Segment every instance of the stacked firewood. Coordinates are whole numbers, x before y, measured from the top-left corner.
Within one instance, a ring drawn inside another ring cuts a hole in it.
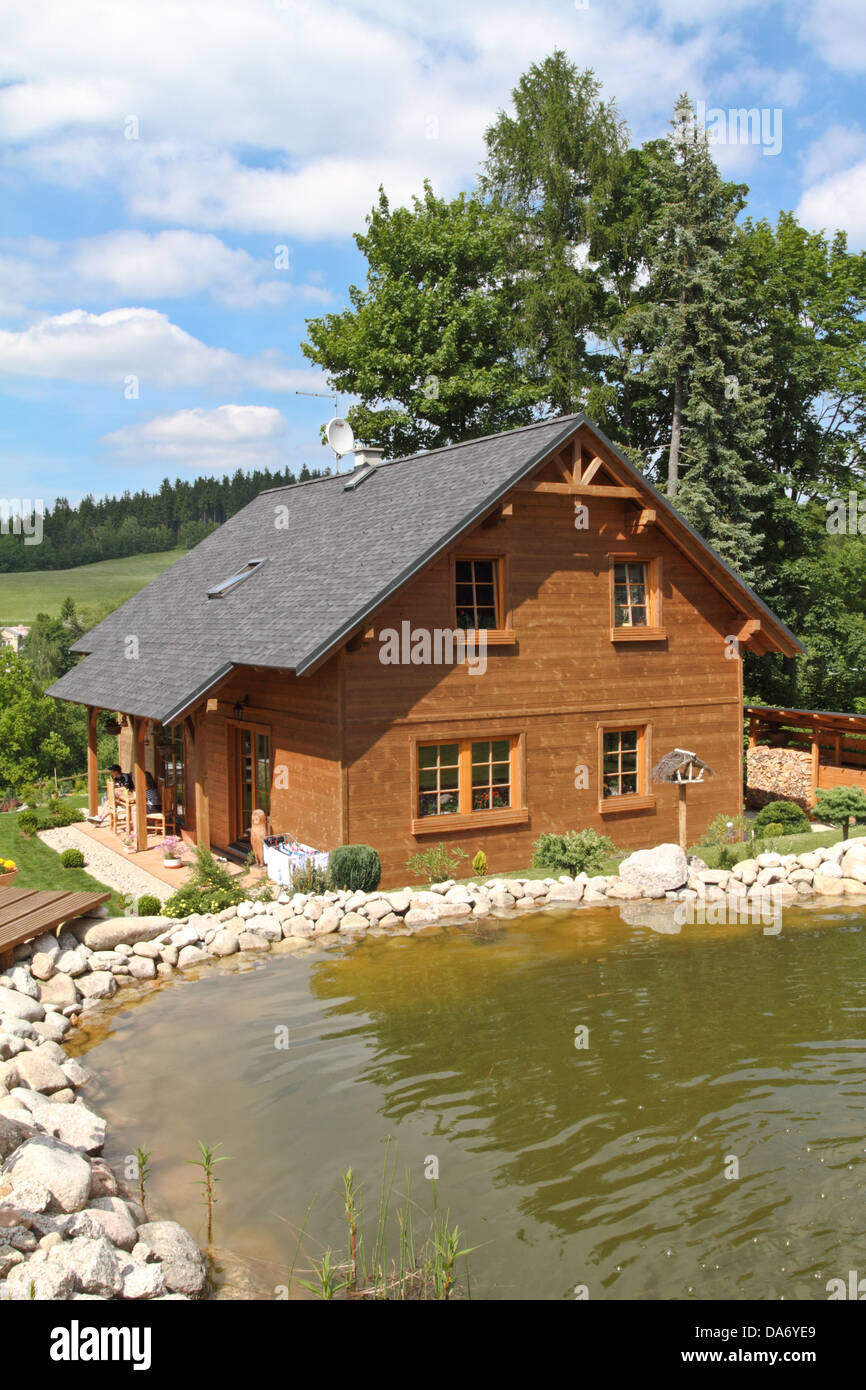
[[[760,808],[774,800],[789,800],[795,802],[805,809],[810,807],[812,789],[811,754],[800,750],[767,746],[759,746],[747,752],[747,770],[746,801],[749,808]]]

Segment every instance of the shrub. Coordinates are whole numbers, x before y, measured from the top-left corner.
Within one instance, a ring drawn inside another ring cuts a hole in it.
[[[330,885],[330,876],[327,870],[316,867],[312,859],[307,859],[303,867],[294,871],[292,878],[292,885],[293,891],[310,895],[320,895],[327,891]]]
[[[36,812],[31,810],[26,810],[18,814],[17,819],[17,826],[22,834],[31,837],[35,835],[39,825],[39,819]]]
[[[838,786],[831,789],[816,790],[816,814],[834,825],[840,825],[843,829],[843,838],[847,840],[851,818],[862,819],[866,818],[866,796],[859,788]]]
[[[778,800],[770,803],[759,812],[754,821],[755,833],[766,834],[766,827],[771,824],[782,825],[782,830],[773,833],[779,834],[796,834],[806,832],[810,829],[810,822],[802,808],[792,801]]]
[[[479,850],[472,859],[472,864],[473,872],[479,877],[484,877],[488,871],[488,863],[486,855],[483,850]]]
[[[564,835],[543,833],[534,844],[531,866],[534,870],[550,873],[565,873],[573,876],[581,871],[591,875],[601,873],[605,860],[615,854],[615,846],[608,836],[597,834],[593,829],[588,828],[580,832],[570,831]]]
[[[67,848],[60,853],[60,861],[62,866],[67,869],[71,868],[78,869],[85,867],[85,860],[83,852],[79,849],[75,848]]]
[[[80,809],[56,799],[53,799],[45,810],[38,814],[38,828],[44,830],[72,825],[82,820],[82,813]]]
[[[721,870],[731,870],[738,861],[738,857],[733,851],[729,845],[722,845],[718,858],[718,868]]]
[[[767,840],[785,836],[785,826],[780,822],[771,821],[763,825],[760,832],[761,836]]]
[[[412,856],[405,862],[409,873],[429,883],[440,882],[454,876],[461,860],[467,859],[466,852],[456,846],[450,849],[442,842]]]
[[[340,846],[330,854],[329,866],[331,878],[334,888],[371,893],[378,887],[381,876],[381,864],[378,852],[372,847],[362,844]]]
[[[152,916],[159,915],[161,910],[162,905],[161,900],[154,895],[144,894],[139,897],[135,904],[138,916]]]
[[[161,915],[174,918],[189,916],[194,913],[218,913],[229,906],[236,906],[247,897],[243,889],[227,889],[215,887],[203,887],[190,883],[185,885],[172,895],[161,907]]]
[[[748,823],[744,816],[739,814],[729,815],[721,813],[712,820],[704,833],[700,843],[705,846],[713,847],[734,842],[741,842],[746,838]]]

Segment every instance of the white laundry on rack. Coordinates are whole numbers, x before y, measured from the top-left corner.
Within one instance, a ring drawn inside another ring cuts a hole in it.
[[[329,854],[285,837],[272,837],[272,842],[266,839],[263,849],[266,870],[269,878],[281,886],[291,886],[293,875],[304,869],[310,860],[315,868],[326,870],[329,862]]]

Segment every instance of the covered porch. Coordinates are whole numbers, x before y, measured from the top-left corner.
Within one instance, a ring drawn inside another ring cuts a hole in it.
[[[99,707],[87,705],[87,815],[95,819],[103,809],[106,815],[98,826],[91,821],[88,828],[100,835],[110,835],[114,848],[119,843],[137,854],[148,853],[169,836],[176,836],[189,845],[202,844],[210,848],[210,819],[205,777],[205,759],[200,736],[201,716],[190,716],[172,725],[161,725],[155,720],[111,710],[117,729],[109,728],[118,738],[118,764],[131,780],[131,792],[124,793],[106,788],[111,779],[107,768],[98,767]],[[158,793],[159,805],[147,808],[149,778]]]

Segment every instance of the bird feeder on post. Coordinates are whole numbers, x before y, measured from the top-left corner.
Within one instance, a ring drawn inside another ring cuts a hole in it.
[[[693,752],[677,748],[664,756],[652,771],[653,782],[676,783],[678,788],[678,837],[680,846],[686,853],[688,848],[687,833],[686,793],[689,785],[702,782],[705,774],[712,776],[714,771]]]

